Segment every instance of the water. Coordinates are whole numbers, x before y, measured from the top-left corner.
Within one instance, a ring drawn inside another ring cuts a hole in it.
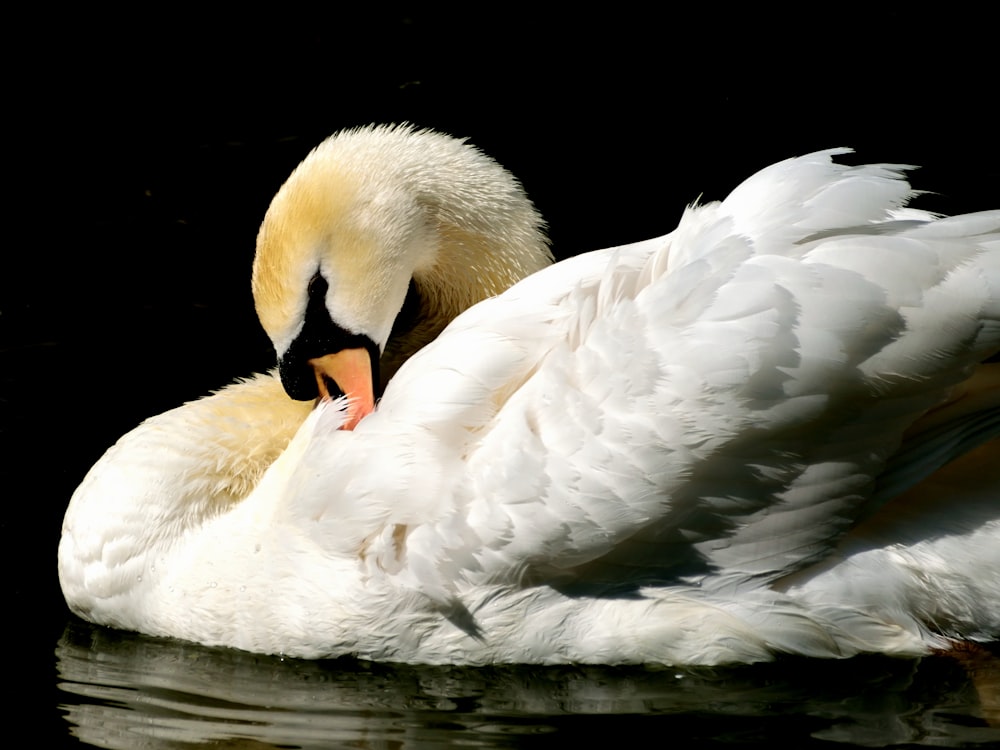
[[[609,737],[626,748],[674,743],[686,747],[985,746],[1000,742],[1000,669],[997,662],[977,674],[975,683],[966,667],[943,655],[913,661],[869,656],[840,662],[793,659],[770,664],[724,669],[565,667],[510,667],[472,668],[383,665],[347,660],[313,662],[256,655],[107,630],[73,620],[56,646],[60,701],[69,732],[83,742],[106,748],[177,748],[211,746],[269,748],[551,747]],[[980,697],[978,689],[995,692]]]

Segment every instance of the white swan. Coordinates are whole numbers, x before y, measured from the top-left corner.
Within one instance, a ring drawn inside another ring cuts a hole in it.
[[[996,365],[978,364],[1000,351],[1000,210],[943,219],[902,208],[911,193],[899,165],[836,165],[836,149],[774,164],[745,181],[724,202],[690,208],[671,235],[584,255],[549,267],[540,221],[513,178],[474,149],[446,136],[402,126],[344,132],[315,149],[276,196],[262,227],[253,277],[259,317],[277,347],[286,388],[302,397],[342,388],[352,397],[304,404],[287,399],[276,376],[263,375],[150,419],[122,438],[93,468],[69,502],[59,552],[60,582],[71,610],[93,622],[209,644],[312,658],[344,655],[423,663],[556,662],[714,664],[768,659],[779,653],[837,657],[866,652],[917,654],[958,641],[1000,639],[1000,388]],[[368,372],[382,352],[390,374],[404,360],[372,412],[381,377]],[[343,371],[324,356],[337,348],[356,350]],[[526,280],[460,314],[439,337],[445,320],[527,275]]]

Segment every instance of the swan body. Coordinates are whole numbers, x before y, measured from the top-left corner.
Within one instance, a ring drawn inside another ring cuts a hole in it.
[[[842,166],[831,150],[780,162],[752,176],[721,203],[690,207],[673,233],[643,242],[596,251],[549,266],[540,221],[514,183],[507,183],[491,216],[489,193],[449,202],[446,222],[428,216],[387,173],[352,181],[348,196],[308,210],[273,204],[265,224],[270,268],[255,268],[258,311],[281,357],[308,325],[311,280],[325,273],[321,301],[339,330],[374,341],[373,357],[386,354],[408,285],[423,274],[452,274],[435,227],[476,240],[470,252],[480,253],[513,215],[520,224],[504,251],[530,246],[498,289],[454,270],[474,290],[445,330],[408,344],[374,411],[352,421],[348,396],[303,404],[286,396],[278,373],[261,375],[148,420],[122,438],[91,470],[69,503],[59,550],[59,576],[70,609],[95,623],[210,644],[310,658],[341,656],[424,663],[630,663],[713,664],[766,660],[780,653],[841,658],[863,652],[917,654],[958,641],[1000,639],[1000,376],[987,360],[1000,351],[1000,210],[943,219],[904,207],[911,192],[899,165]],[[448,162],[450,185],[491,183],[498,167],[457,140],[404,127],[347,132],[377,174],[385,147],[409,177]],[[307,183],[322,183],[336,156],[321,146],[296,173]],[[344,260],[335,237],[345,202],[353,251]],[[445,280],[423,280],[422,301],[438,311]],[[451,199],[435,178],[420,178],[431,206]],[[402,224],[383,211],[401,202],[409,212]]]

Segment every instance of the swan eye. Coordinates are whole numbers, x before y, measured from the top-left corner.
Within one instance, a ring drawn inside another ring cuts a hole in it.
[[[347,330],[332,319],[324,301],[330,284],[320,273],[316,273],[309,282],[307,289],[308,299],[302,329],[289,346],[278,358],[279,377],[288,395],[295,400],[311,400],[320,396],[317,374],[310,361],[345,349],[364,348],[368,350],[373,368],[373,381],[378,383],[378,362],[380,355],[379,348],[369,336]],[[323,383],[332,399],[345,392],[333,379],[323,375]]]
[[[329,287],[327,280],[317,271],[310,280],[307,287],[307,299],[311,302],[318,299],[323,301]]]

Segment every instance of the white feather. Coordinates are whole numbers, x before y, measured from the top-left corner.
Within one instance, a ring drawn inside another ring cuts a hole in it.
[[[265,377],[153,418],[127,435],[90,471],[67,510],[59,556],[60,581],[71,609],[94,622],[208,643],[307,657],[344,655],[418,662],[656,662],[702,664],[767,659],[780,652],[835,657],[863,652],[920,653],[954,639],[1000,639],[999,388],[987,385],[958,408],[976,366],[1000,350],[1000,211],[943,219],[902,207],[912,194],[899,165],[836,165],[838,148],[775,164],[750,178],[721,203],[690,208],[669,236],[583,255],[541,271],[461,315],[397,371],[375,412],[348,434],[340,402],[311,411],[288,446],[269,447],[267,472],[248,495],[222,490],[244,425],[261,419],[256,410],[233,417],[233,405],[277,384]]]

